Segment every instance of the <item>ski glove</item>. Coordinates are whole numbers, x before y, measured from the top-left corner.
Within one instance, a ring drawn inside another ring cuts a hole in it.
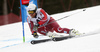
[[[39,24],[35,24],[33,28],[33,31],[37,31],[39,26]]]
[[[38,38],[39,37],[37,33],[38,32],[35,32],[32,34],[34,38]]]

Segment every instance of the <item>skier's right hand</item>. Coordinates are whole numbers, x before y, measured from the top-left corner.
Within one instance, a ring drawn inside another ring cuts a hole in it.
[[[33,32],[33,34],[32,34],[34,38],[38,38],[39,37],[37,33],[38,32]]]

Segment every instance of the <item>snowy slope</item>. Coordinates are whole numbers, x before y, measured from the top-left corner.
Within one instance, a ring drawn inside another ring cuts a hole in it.
[[[71,29],[73,28],[80,31],[81,32],[89,33],[93,34],[94,32],[94,35],[82,37],[80,38],[75,38],[71,39],[58,42],[54,42],[52,41],[44,43],[33,45],[32,46],[29,42],[34,38],[31,36],[31,32],[30,31],[27,23],[25,23],[25,35],[26,41],[27,42],[23,43],[22,32],[22,24],[21,22],[7,25],[1,26],[0,27],[0,52],[100,52],[100,40],[99,42],[100,38],[100,14],[99,16],[100,10],[100,6],[96,6],[94,7],[86,8],[86,11],[83,11],[83,9],[80,9],[72,11],[60,13],[51,15],[51,16],[57,20],[58,19],[68,15],[72,15],[67,18],[63,19],[59,21],[57,21],[60,25],[62,27],[66,27]],[[48,37],[39,37],[39,39],[46,38]]]

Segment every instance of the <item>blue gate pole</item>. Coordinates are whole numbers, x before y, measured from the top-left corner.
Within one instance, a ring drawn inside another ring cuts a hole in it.
[[[25,42],[25,38],[24,27],[24,19],[22,7],[22,1],[20,0],[20,5],[21,13],[22,21],[22,25],[23,37],[23,42]]]

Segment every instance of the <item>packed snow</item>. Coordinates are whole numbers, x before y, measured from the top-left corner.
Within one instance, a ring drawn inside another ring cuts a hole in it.
[[[100,6],[96,6],[87,8],[79,9],[72,11],[60,13],[55,14],[51,15],[53,18],[57,20],[58,19],[62,18],[66,16],[69,16],[61,20],[57,21],[60,25],[62,27],[71,29],[73,28],[81,32],[82,33],[87,33],[91,34],[91,35],[83,37],[78,38],[74,38],[70,39],[57,42],[50,41],[48,42],[37,44],[34,45],[30,44],[30,41],[34,39],[36,39],[32,37],[28,24],[26,23],[28,22],[24,23],[25,27],[25,43],[23,43],[23,39],[22,26],[22,22],[15,23],[6,25],[0,26],[0,52],[100,52]],[[49,38],[45,36],[42,36],[37,39],[36,40],[40,39]],[[65,35],[69,35],[67,34],[62,34]],[[87,9],[84,11],[82,10]]]

